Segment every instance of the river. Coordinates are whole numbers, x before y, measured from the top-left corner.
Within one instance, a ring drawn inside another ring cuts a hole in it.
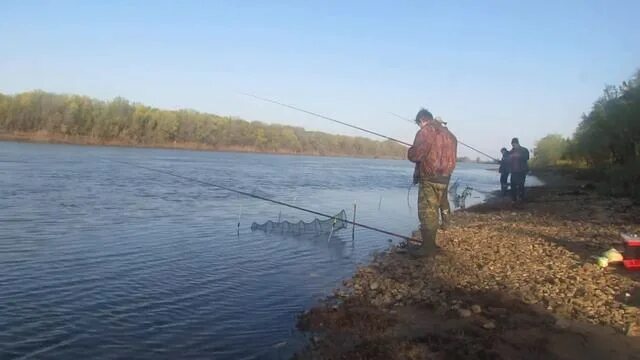
[[[251,359],[288,357],[300,346],[303,336],[295,331],[296,316],[328,294],[376,251],[381,251],[399,240],[367,229],[356,228],[353,242],[350,228],[336,231],[329,241],[328,236],[293,236],[251,231],[252,222],[314,220],[310,214],[114,161],[123,161],[214,183],[333,215],[344,208],[351,219],[354,201],[357,205],[357,221],[409,236],[418,225],[416,211],[417,187],[407,194],[413,168],[409,161],[205,152],[175,150],[31,144],[0,141],[0,358],[30,358],[47,359],[72,358],[136,358],[140,359],[181,358]],[[500,188],[494,165],[459,164],[452,179],[460,181],[459,192],[466,186],[475,188],[466,205],[482,201],[485,193]]]

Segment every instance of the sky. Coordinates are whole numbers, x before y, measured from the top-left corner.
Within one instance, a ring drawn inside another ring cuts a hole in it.
[[[293,125],[336,134],[368,136],[360,131],[240,95],[242,91],[284,102],[409,142],[413,140],[417,127],[390,114],[397,113],[411,120],[422,106],[443,118],[459,140],[496,156],[512,137],[519,137],[522,145],[533,149],[537,140],[551,132],[571,136],[583,113],[588,112],[606,84],[620,84],[640,68],[639,1],[437,1],[53,1],[22,1],[0,0],[0,93],[11,94],[37,89],[59,93],[74,93],[107,100],[118,96],[163,109],[189,109],[250,120]],[[458,154],[475,158],[476,154],[462,147]]]

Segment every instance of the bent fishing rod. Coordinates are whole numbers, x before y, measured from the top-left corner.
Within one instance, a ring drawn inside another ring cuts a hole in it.
[[[203,185],[217,188],[253,198],[269,202],[302,211],[331,219],[335,219],[335,215],[331,215],[283,202],[247,192],[235,189],[225,186],[185,176],[171,172],[144,166],[122,161],[108,159],[110,161],[142,169],[149,171],[167,175]],[[344,219],[343,222],[381,233],[408,241],[419,242],[417,239],[392,232],[357,222]]]
[[[364,128],[341,121],[321,114],[310,111],[291,105],[274,100],[262,97],[252,94],[240,92],[240,94],[246,96],[260,100],[266,102],[271,103],[294,110],[327,120],[347,126],[358,130],[390,140],[401,144],[407,146],[412,146],[412,144],[369,130]],[[460,144],[469,148],[495,161],[500,161],[495,158],[471,146],[459,141]],[[410,121],[396,114],[392,114],[404,120]]]

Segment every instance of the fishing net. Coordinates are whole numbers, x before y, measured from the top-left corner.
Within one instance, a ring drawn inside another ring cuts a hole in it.
[[[262,224],[252,223],[251,228],[252,231],[259,230],[269,233],[276,233],[297,235],[310,234],[329,234],[333,232],[347,227],[347,216],[345,210],[343,210],[331,218],[326,220],[316,219],[310,222],[305,222],[301,221],[297,222],[282,221],[276,222],[272,221],[268,221]]]
[[[462,192],[458,194],[458,190],[460,183],[458,179],[450,186],[449,190],[450,198],[452,198],[455,208],[459,208],[464,209],[466,208],[466,199],[472,195],[473,188],[467,185]]]

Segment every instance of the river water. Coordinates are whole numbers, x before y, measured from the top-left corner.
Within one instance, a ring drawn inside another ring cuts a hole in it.
[[[357,221],[407,235],[417,228],[416,187],[406,196],[413,169],[408,161],[271,155],[35,144],[0,142],[0,358],[58,359],[63,358],[214,358],[218,359],[281,358],[290,356],[301,344],[302,336],[294,330],[297,315],[327,295],[375,252],[383,250],[398,239],[357,227],[353,242],[350,228],[335,232],[329,242],[327,236],[305,237],[270,234],[251,230],[251,223],[270,220],[311,221],[314,215],[113,161],[124,161],[230,187],[334,215],[344,208],[351,219],[354,201],[357,205]],[[498,175],[491,165],[460,164],[452,177],[460,182],[459,193],[466,185],[475,188],[466,205],[482,201],[484,193],[498,189]]]

